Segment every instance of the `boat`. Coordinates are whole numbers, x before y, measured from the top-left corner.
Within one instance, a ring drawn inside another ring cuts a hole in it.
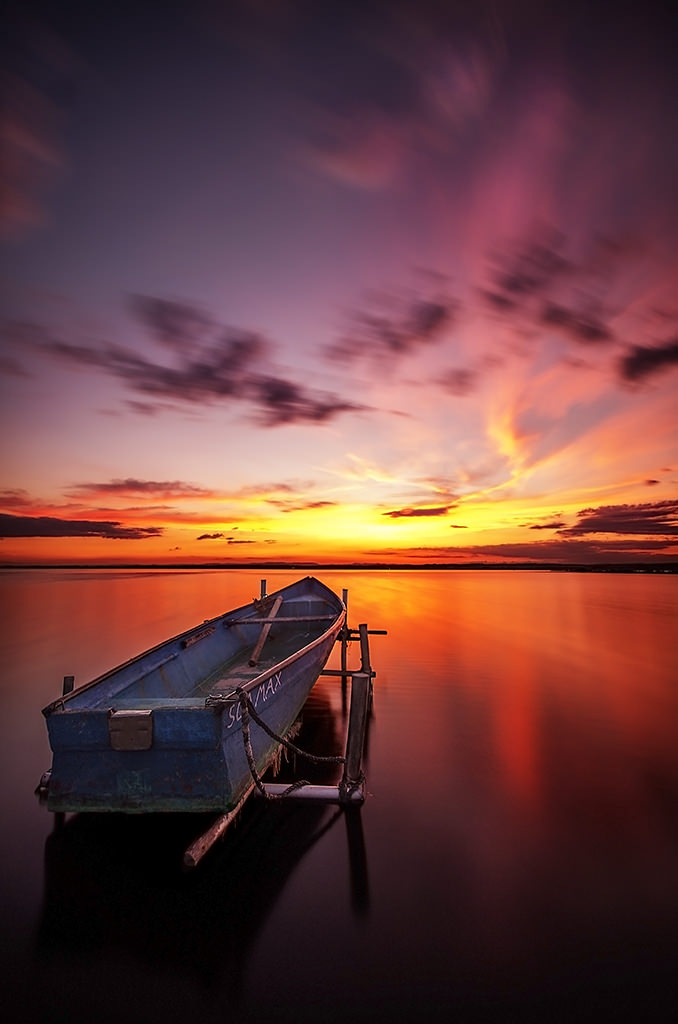
[[[289,735],[346,622],[346,604],[320,580],[308,576],[276,592],[195,626],[73,690],[71,677],[65,677],[63,695],[43,709],[53,758],[51,770],[42,779],[50,812],[228,812],[239,806],[253,786],[252,767],[259,776],[279,757],[280,739]]]

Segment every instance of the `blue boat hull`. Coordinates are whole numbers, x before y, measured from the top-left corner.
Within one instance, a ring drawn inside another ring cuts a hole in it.
[[[244,689],[260,717],[278,737],[289,733],[326,661],[345,621],[345,605],[327,587],[310,577],[265,599],[197,626],[60,699],[44,709],[53,758],[46,805],[51,811],[182,812],[226,811],[236,806],[253,783],[242,734],[241,707],[235,688]],[[253,721],[250,730],[253,755],[260,774],[274,761],[280,745]],[[262,654],[251,664],[258,643]]]

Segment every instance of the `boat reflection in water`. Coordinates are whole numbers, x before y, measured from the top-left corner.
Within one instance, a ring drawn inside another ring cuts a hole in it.
[[[45,849],[45,897],[37,939],[38,959],[42,968],[63,967],[74,985],[74,966],[87,968],[87,985],[110,982],[110,970],[122,963],[152,977],[155,970],[174,973],[202,988],[227,990],[230,1010],[239,1004],[249,951],[299,863],[330,830],[345,827],[351,902],[355,915],[366,915],[369,908],[367,861],[359,805],[342,807],[309,801],[269,800],[251,797],[237,822],[194,872],[182,870],[182,852],[213,819],[211,815],[171,814],[166,815],[82,814],[71,817],[48,837]],[[340,753],[343,744],[328,698],[313,692],[306,706],[295,745],[315,753]],[[304,764],[300,771],[310,783],[337,783],[327,778],[328,766]],[[145,999],[150,1020],[159,1012],[149,993],[135,991],[135,1014],[143,1013]],[[282,764],[276,781],[299,779],[301,760]],[[54,985],[54,972],[50,971],[49,984]],[[329,884],[342,885],[341,876]]]

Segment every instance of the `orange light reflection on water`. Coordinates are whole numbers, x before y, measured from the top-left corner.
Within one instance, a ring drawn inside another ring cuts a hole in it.
[[[674,645],[678,605],[674,578],[594,575],[453,571],[449,572],[364,574],[353,584],[360,600],[359,615],[375,626],[388,627],[388,639],[374,639],[375,704],[366,777],[386,820],[404,822],[408,834],[425,843],[431,871],[431,906],[440,901],[447,877],[455,892],[459,877],[466,877],[467,925],[506,962],[521,955],[519,936],[537,925],[528,918],[549,908],[561,922],[589,907],[590,924],[635,918],[640,891],[647,915],[667,918],[666,895],[673,887],[675,852],[666,825],[678,788],[674,728],[678,717]],[[418,871],[415,856],[405,842],[400,856],[407,870]],[[499,935],[514,939],[497,945]]]
[[[356,588],[375,625],[388,626],[389,640],[372,643],[377,654],[376,711],[391,688],[397,689],[399,701],[393,712],[402,718],[403,746],[422,751],[429,762],[427,768],[471,785],[489,775],[506,800],[530,814],[552,814],[562,771],[581,784],[583,803],[594,799],[612,753],[639,761],[673,757],[676,696],[665,682],[676,669],[676,653],[669,639],[676,624],[675,579],[629,575],[454,571],[425,573],[363,573]],[[614,800],[628,814],[629,791],[616,788]]]

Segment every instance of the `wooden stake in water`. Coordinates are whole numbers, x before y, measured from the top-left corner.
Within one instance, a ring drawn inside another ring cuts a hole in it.
[[[365,739],[370,681],[370,676],[368,672],[359,672],[352,675],[351,699],[344,774],[340,788],[349,790],[362,785],[362,759]]]
[[[271,611],[264,623],[257,643],[249,661],[250,668],[255,666],[259,659],[261,652],[266,641],[270,630],[272,621],[277,614],[282,604],[283,600],[282,596],[278,595]]]
[[[183,861],[185,868],[195,868],[205,855],[226,831],[228,827],[237,816],[249,796],[255,788],[253,783],[247,790],[233,809],[217,818],[211,827],[191,844],[184,854]]]

